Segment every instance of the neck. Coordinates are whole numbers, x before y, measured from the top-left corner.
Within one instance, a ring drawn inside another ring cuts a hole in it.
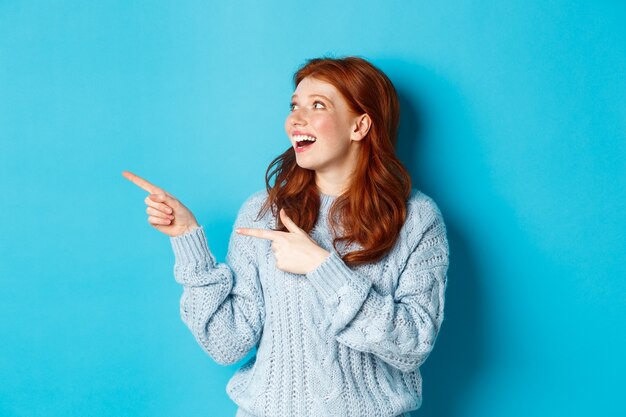
[[[331,195],[336,197],[346,191],[349,181],[349,174],[344,174],[343,172],[333,173],[327,173],[316,171],[315,180],[318,189],[321,194]],[[347,172],[353,172],[351,171],[346,171]]]
[[[335,196],[339,195],[346,191],[351,181],[351,177],[356,169],[359,153],[360,141],[353,141],[350,146],[347,155],[340,161],[336,161],[331,165],[315,170],[315,182],[319,191],[324,194]]]

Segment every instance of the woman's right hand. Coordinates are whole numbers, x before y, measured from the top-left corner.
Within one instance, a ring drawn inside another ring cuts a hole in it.
[[[193,215],[179,200],[164,190],[154,185],[142,178],[128,171],[123,171],[122,175],[129,180],[141,188],[151,193],[144,201],[147,205],[148,222],[159,231],[171,237],[179,236],[192,230],[200,226]]]

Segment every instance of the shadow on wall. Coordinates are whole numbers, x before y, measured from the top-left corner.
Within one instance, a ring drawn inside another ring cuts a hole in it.
[[[414,64],[388,60],[381,65],[389,75],[398,91],[401,108],[401,119],[397,150],[398,155],[411,174],[414,188],[420,189],[435,200],[443,213],[446,224],[450,249],[450,262],[443,323],[433,351],[420,369],[423,377],[423,402],[419,409],[412,412],[411,416],[452,417],[460,415],[465,395],[470,392],[473,379],[487,366],[484,320],[480,272],[467,237],[463,236],[453,219],[442,204],[445,191],[440,189],[429,175],[452,168],[443,159],[432,161],[433,156],[422,150],[437,148],[432,143],[457,143],[470,138],[472,130],[458,90],[430,72]]]

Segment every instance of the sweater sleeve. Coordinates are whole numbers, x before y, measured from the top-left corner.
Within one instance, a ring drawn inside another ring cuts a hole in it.
[[[335,251],[317,268],[306,275],[315,287],[324,304],[328,308],[332,331],[337,341],[353,349],[374,354],[389,364],[405,372],[414,371],[425,361],[433,347],[443,319],[444,297],[447,280],[448,258],[449,250],[445,226],[438,207],[432,201],[422,233],[416,235],[417,243],[411,251],[404,267],[399,274],[395,293],[383,296],[372,287],[372,278],[349,268]]]
[[[226,365],[235,363],[243,358],[258,342],[263,328],[265,311],[256,258],[251,252],[250,242],[245,242],[238,233],[231,233],[226,263],[218,263],[209,249],[203,227],[201,226],[185,234],[170,238],[175,257],[174,274],[176,282],[182,284],[183,292],[180,301],[180,312],[181,318],[202,348],[219,364]],[[234,227],[251,227],[248,216],[244,214],[244,206],[239,212]]]

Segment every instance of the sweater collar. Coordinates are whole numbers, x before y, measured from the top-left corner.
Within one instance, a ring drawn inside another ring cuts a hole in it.
[[[337,196],[325,194],[323,193],[319,193],[320,197],[320,208],[323,209],[328,209],[336,199],[338,197]]]

